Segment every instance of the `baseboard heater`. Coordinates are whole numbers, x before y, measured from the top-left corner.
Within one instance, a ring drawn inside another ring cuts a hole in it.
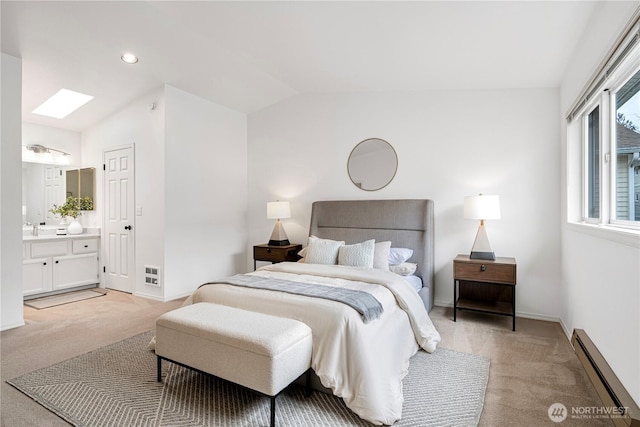
[[[617,427],[640,427],[640,410],[638,406],[624,387],[595,345],[588,336],[583,329],[574,329],[572,336],[571,342],[577,355],[593,385],[603,403],[604,408],[623,408],[619,413],[615,412],[611,419]]]

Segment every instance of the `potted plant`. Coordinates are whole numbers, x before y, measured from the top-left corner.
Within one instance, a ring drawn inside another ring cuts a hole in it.
[[[51,213],[61,215],[63,223],[67,217],[73,218],[73,219],[67,228],[69,234],[81,234],[83,229],[81,225],[77,220],[77,216],[81,215],[80,209],[80,205],[79,200],[71,196],[66,199],[65,203],[59,206],[55,204],[53,206],[50,210]]]
[[[94,205],[93,201],[90,197],[86,196],[79,199],[79,207],[81,211],[89,211],[94,209]]]

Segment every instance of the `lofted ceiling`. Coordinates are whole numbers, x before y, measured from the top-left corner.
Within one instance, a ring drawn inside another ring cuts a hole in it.
[[[165,83],[241,112],[250,113],[300,93],[558,87],[564,71],[597,3],[586,1],[350,1],[256,1],[70,1],[1,1],[1,52],[23,59],[23,121],[80,131],[90,127],[143,94]],[[64,119],[49,119],[30,112],[62,87],[95,96],[93,100]],[[124,51],[134,52],[141,60],[133,66],[119,60]]]

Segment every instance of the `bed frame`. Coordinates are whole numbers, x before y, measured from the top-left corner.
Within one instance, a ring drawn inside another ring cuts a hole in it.
[[[433,307],[434,289],[434,201],[426,199],[399,199],[395,200],[358,200],[336,201],[318,201],[313,203],[311,217],[309,234],[322,238],[337,240],[344,240],[348,245],[371,239],[378,241],[392,241],[392,247],[412,248],[414,252],[409,262],[417,263],[416,275],[422,278],[423,287],[419,293],[428,311]]]

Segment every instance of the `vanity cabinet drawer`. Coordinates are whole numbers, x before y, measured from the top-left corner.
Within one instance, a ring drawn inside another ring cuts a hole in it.
[[[97,239],[86,239],[82,240],[72,240],[72,253],[77,254],[90,253],[97,252],[98,248],[98,243]]]
[[[66,239],[61,241],[48,242],[34,243],[36,242],[31,243],[31,258],[41,258],[62,255],[66,255],[68,250],[68,245]]]

